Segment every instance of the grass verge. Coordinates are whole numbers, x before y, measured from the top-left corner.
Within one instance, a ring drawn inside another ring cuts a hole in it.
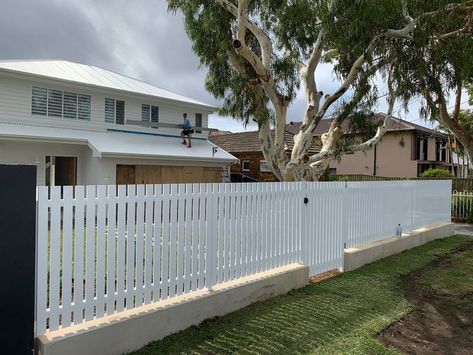
[[[368,265],[355,271],[321,282],[273,299],[255,304],[221,318],[206,321],[197,327],[192,327],[184,331],[148,345],[132,354],[139,355],[162,354],[223,354],[227,353],[250,354],[294,354],[299,353],[322,354],[394,354],[372,337],[388,325],[406,315],[413,307],[406,299],[400,284],[402,277],[425,266],[471,240],[471,238],[456,236],[429,243]],[[438,288],[449,287],[448,274],[438,282]]]

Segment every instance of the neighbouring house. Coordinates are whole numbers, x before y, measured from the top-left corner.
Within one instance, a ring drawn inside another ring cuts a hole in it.
[[[388,130],[379,143],[370,151],[345,154],[340,161],[333,161],[328,171],[332,175],[370,175],[390,177],[418,177],[421,173],[430,168],[438,168],[452,171],[457,175],[458,166],[451,161],[451,155],[447,135],[431,129],[397,118],[390,118],[388,126]],[[211,134],[209,139],[216,144],[240,159],[240,165],[233,166],[231,170],[233,180],[237,181],[239,176],[248,177],[260,181],[275,181],[275,177],[269,170],[260,149],[258,136],[257,132],[242,132],[229,134]],[[292,122],[286,125],[286,150],[289,155],[293,145],[293,138],[300,130],[301,122]],[[320,136],[329,130],[331,120],[327,119],[320,122],[314,134],[313,151],[320,147]],[[348,127],[345,127],[345,134],[351,134]],[[384,119],[384,114],[376,114],[380,119]]]
[[[221,132],[210,132],[209,136],[209,140],[221,148],[239,159],[239,164],[235,164],[231,166],[231,182],[237,182],[268,181],[278,181],[272,172],[261,151],[261,143],[258,135],[258,131],[253,131],[234,133],[225,133]],[[285,151],[289,156],[294,146],[293,134],[286,126],[285,137]],[[316,138],[311,146],[310,153],[316,153],[320,146],[319,142]]]
[[[97,67],[65,61],[0,61],[0,164],[37,164],[37,185],[135,184],[220,182],[228,173],[229,166],[238,161],[235,157],[208,141],[208,115],[215,111],[215,107],[162,89],[144,82]],[[192,142],[192,149],[180,144],[182,115],[185,111],[196,130]]]

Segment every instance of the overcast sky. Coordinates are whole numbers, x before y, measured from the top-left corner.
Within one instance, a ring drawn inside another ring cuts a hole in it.
[[[218,105],[218,101],[205,91],[204,85],[206,70],[199,67],[199,61],[192,51],[192,44],[185,34],[182,18],[179,14],[168,13],[165,0],[1,0],[0,19],[0,59],[63,59],[91,65],[95,65],[140,79],[155,85],[210,104]],[[334,90],[336,86],[329,65],[323,65],[317,72],[320,88],[327,93]],[[210,119],[210,126],[223,130],[240,131],[244,129],[240,122],[227,118],[223,118],[213,115]],[[305,106],[301,93],[292,106],[288,114],[288,121],[298,121],[302,119]],[[418,118],[418,102],[413,102],[408,115],[397,111],[397,115],[419,124],[423,124]],[[383,111],[386,106],[384,97],[378,104],[378,110]],[[255,130],[254,125],[246,129]]]

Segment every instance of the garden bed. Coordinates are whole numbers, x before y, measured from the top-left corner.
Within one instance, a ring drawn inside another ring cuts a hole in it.
[[[436,353],[445,354],[470,354],[473,347],[473,243],[468,243],[455,250],[451,253],[410,274],[402,279],[402,286],[404,290],[406,299],[415,306],[415,310],[408,314],[405,318],[390,325],[376,337],[387,346],[403,353],[428,354]]]

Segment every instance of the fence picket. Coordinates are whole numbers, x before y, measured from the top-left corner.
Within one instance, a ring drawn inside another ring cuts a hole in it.
[[[95,186],[87,186],[86,193],[86,235],[85,278],[85,322],[93,319],[95,315],[95,257],[96,235],[95,221],[96,215],[96,202],[95,195],[96,191]]]
[[[117,206],[116,201],[117,193],[115,185],[109,185],[107,188],[107,197],[108,201],[107,210],[107,225],[106,229],[107,239],[106,258],[107,262],[106,277],[107,282],[106,287],[106,314],[110,315],[115,312],[116,292],[116,283],[118,279],[115,269],[117,252],[116,245],[116,240],[117,236],[116,231],[116,226]]]
[[[72,199],[73,195],[72,186],[65,186],[63,190],[63,199],[64,203],[63,212],[63,241],[62,264],[62,273],[61,284],[62,294],[61,301],[62,327],[68,327],[71,325],[72,287],[72,273],[73,261],[72,257],[73,233],[73,221],[72,217],[73,203]]]

